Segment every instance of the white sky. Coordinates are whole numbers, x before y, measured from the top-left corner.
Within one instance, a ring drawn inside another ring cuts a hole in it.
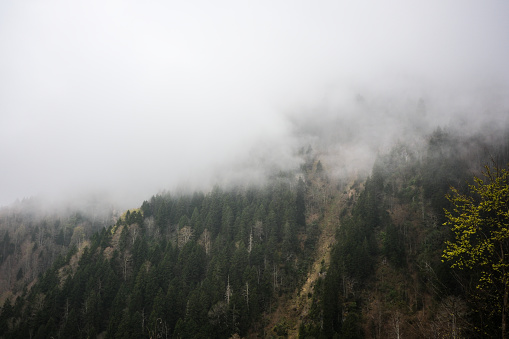
[[[383,97],[385,103],[423,97],[435,104],[437,122],[446,123],[447,111],[463,111],[471,117],[485,109],[508,115],[509,55],[509,2],[501,1],[231,1],[6,1],[0,2],[0,207],[18,198],[41,194],[57,195],[74,191],[103,191],[139,203],[161,189],[172,188],[183,183],[198,186],[211,182],[218,173],[236,176],[258,176],[257,167],[266,164],[295,165],[291,152],[298,145],[288,116],[294,114],[321,114],[319,107],[343,108],[340,114],[349,114],[341,103],[358,94]]]

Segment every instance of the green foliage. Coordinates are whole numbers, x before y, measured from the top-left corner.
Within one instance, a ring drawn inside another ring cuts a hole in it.
[[[87,247],[72,246],[65,257],[60,257],[21,300],[31,307],[6,307],[0,316],[0,325],[7,337],[30,337],[31,332],[33,336],[54,337],[94,337],[102,333],[108,338],[149,337],[154,335],[190,338],[225,338],[237,333],[245,335],[252,324],[260,320],[278,294],[294,290],[300,278],[297,267],[302,267],[304,260],[298,235],[305,228],[296,221],[305,222],[304,188],[291,175],[281,177],[265,188],[234,189],[226,191],[216,186],[209,194],[196,193],[192,195],[158,195],[143,203],[140,210],[128,210],[115,226],[94,233]],[[78,215],[73,215],[66,225],[78,228],[83,219]],[[3,236],[3,252],[8,253],[12,242],[8,233]],[[70,237],[63,229],[56,238],[59,243]],[[228,303],[224,300],[228,285],[231,292]]]
[[[433,300],[439,301],[452,293],[459,294],[463,293],[473,275],[453,274],[440,261],[444,242],[450,237],[450,230],[438,227],[445,219],[442,210],[451,206],[449,201],[443,197],[451,185],[457,185],[459,193],[464,189],[468,171],[472,163],[460,137],[438,128],[430,137],[422,149],[413,148],[401,143],[396,145],[388,154],[379,156],[374,164],[371,176],[366,181],[363,188],[358,180],[351,187],[361,194],[349,198],[350,204],[339,215],[340,224],[336,236],[336,243],[331,252],[331,260],[325,276],[317,281],[312,296],[312,304],[309,315],[300,328],[300,337],[364,337],[363,329],[373,320],[373,313],[369,314],[370,320],[364,317],[366,310],[375,306],[381,308],[377,322],[381,324],[384,320],[384,312],[408,312],[406,306],[423,309],[423,296],[432,296]],[[472,316],[467,320],[480,326],[489,327],[486,317],[476,319]],[[378,324],[375,332],[383,337],[383,328]],[[380,306],[373,305],[373,299],[380,299]],[[402,285],[400,281],[406,281],[410,285]],[[429,314],[431,320],[437,315]],[[387,272],[395,277],[386,277]],[[415,315],[404,314],[409,318]],[[391,309],[383,311],[384,306]],[[414,326],[414,331],[421,331]],[[414,280],[413,274],[419,278]]]
[[[405,258],[406,260],[404,241],[403,237],[397,228],[391,222],[387,226],[387,230],[384,234],[382,241],[383,253],[386,257],[391,262],[398,267],[402,267],[405,263]]]
[[[283,319],[274,326],[273,331],[277,336],[287,336],[288,334],[289,324],[288,324],[286,319]]]
[[[130,210],[112,226],[99,229],[81,213],[70,213],[60,220],[48,218],[43,222],[27,216],[16,222],[27,227],[22,236],[12,231],[0,233],[0,265],[15,256],[21,257],[21,245],[25,240],[35,254],[13,269],[11,279],[21,296],[5,303],[0,314],[0,333],[5,337],[98,337],[115,338],[141,337],[227,338],[236,333],[242,336],[259,330],[265,316],[276,309],[277,297],[294,292],[304,280],[315,255],[324,221],[333,226],[339,220],[329,266],[324,262],[312,292],[306,293],[311,305],[299,328],[299,338],[386,337],[395,312],[400,312],[403,324],[417,333],[431,322],[437,326],[440,319],[434,313],[452,293],[463,299],[471,281],[476,281],[476,299],[467,299],[479,315],[468,314],[462,321],[481,327],[487,337],[498,331],[492,316],[478,305],[499,305],[507,269],[506,262],[494,259],[506,257],[506,229],[488,225],[505,224],[506,196],[495,196],[490,189],[472,194],[472,200],[462,200],[468,170],[475,167],[459,136],[438,128],[420,149],[399,142],[389,153],[377,158],[370,177],[366,181],[360,176],[349,188],[328,178],[325,164],[302,150],[304,175],[301,179],[293,173],[279,173],[267,186],[225,189],[216,186],[209,193],[177,194],[159,194],[144,202],[139,209]],[[477,212],[477,217],[463,220],[483,226],[452,230],[439,226],[445,222],[452,228],[454,219],[442,214],[444,206],[456,219],[464,212]],[[295,323],[287,318],[268,331],[269,335],[286,336]],[[469,269],[452,271],[440,262],[444,240],[449,240],[444,259],[449,255],[455,266]],[[461,207],[482,202],[481,193],[492,199],[477,210]],[[443,197],[450,185],[457,187],[452,200]],[[22,286],[36,277],[38,281],[29,289]],[[501,306],[491,310],[495,315],[505,308]],[[346,196],[335,196],[335,187]],[[490,183],[477,182],[476,189]],[[306,205],[314,209],[307,216]],[[314,221],[306,225],[306,216]]]
[[[454,186],[463,191],[466,187],[463,185],[470,179],[467,172],[468,166],[467,161],[463,154],[464,150],[457,136],[442,129],[438,128],[430,137],[428,145],[426,161],[423,163],[422,180],[424,197],[430,201],[431,207],[438,217],[438,225],[445,222],[443,211],[443,207],[448,207],[448,202],[445,197],[448,191],[450,186]]]
[[[445,225],[451,227],[455,235],[455,241],[446,241],[447,248],[443,255],[444,259],[453,261],[452,267],[465,268],[471,269],[475,266],[484,267],[480,283],[492,283],[491,275],[495,273],[504,281],[508,278],[503,274],[508,268],[506,254],[504,250],[509,238],[509,171],[497,168],[495,174],[491,168],[487,167],[484,173],[485,180],[475,177],[476,185],[470,185],[470,195],[460,194],[457,189],[452,188],[452,195],[446,196],[454,206],[453,212],[446,210],[447,221]]]
[[[15,244],[11,242],[11,240],[8,229],[6,230],[3,237],[2,241],[0,243],[0,264],[2,264],[5,259],[10,255],[14,253],[15,245]]]
[[[358,313],[351,311],[353,312],[348,312],[343,324],[341,333],[341,337],[354,339],[357,338],[364,338],[363,330],[361,324],[360,317]]]
[[[496,307],[490,306],[495,312],[502,314],[502,334],[506,334],[506,315],[509,304],[508,298],[509,294],[509,171],[494,165],[493,167],[485,166],[483,173],[483,178],[474,177],[475,184],[469,185],[470,195],[462,194],[455,188],[451,188],[453,194],[446,196],[454,207],[450,210],[445,211],[447,221],[443,224],[450,228],[454,234],[454,240],[445,242],[446,248],[443,253],[443,259],[452,262],[451,267],[461,269],[474,270],[477,275],[477,289],[488,294],[497,293]]]
[[[363,337],[361,327],[362,322],[361,317],[357,312],[357,301],[354,288],[358,289],[367,284],[369,278],[374,274],[375,258],[379,251],[377,247],[376,231],[386,227],[389,223],[387,215],[383,208],[381,197],[383,191],[384,179],[381,171],[374,171],[373,176],[366,181],[365,189],[359,197],[357,204],[353,208],[350,217],[345,217],[336,235],[336,244],[331,251],[331,260],[325,278],[317,281],[313,298],[313,306],[310,312],[313,321],[301,329],[300,337],[318,337],[331,338],[336,336],[353,337]]]

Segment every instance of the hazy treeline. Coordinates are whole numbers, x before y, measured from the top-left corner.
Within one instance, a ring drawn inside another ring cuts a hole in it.
[[[70,246],[83,246],[93,233],[109,225],[116,220],[116,212],[107,205],[84,204],[78,209],[69,205],[65,208],[53,208],[36,198],[28,198],[0,210],[0,299],[2,303],[11,293],[15,295],[21,291],[25,285],[30,283],[49,268],[58,256],[67,252]]]
[[[257,328],[262,313],[268,311],[278,295],[293,290],[301,280],[308,264],[310,251],[313,247],[313,237],[299,237],[306,232],[304,195],[306,187],[302,179],[298,180],[294,174],[283,174],[269,186],[224,191],[217,187],[207,194],[199,193],[175,196],[168,194],[154,196],[137,210],[128,211],[113,225],[95,233],[87,244],[72,243],[68,253],[59,257],[30,290],[26,290],[15,300],[8,299],[2,309],[0,325],[5,338],[16,337],[93,337],[102,333],[108,338],[161,336],[166,337],[226,337],[236,333],[243,335],[254,326],[254,331],[263,331],[263,327]]]
[[[225,338],[234,335],[286,335],[291,325],[283,319],[273,328],[267,328],[267,315],[274,311],[281,299],[292,295],[302,284],[315,257],[315,251],[323,220],[337,220],[336,236],[329,267],[324,266],[307,297],[312,307],[298,321],[301,338],[327,338],[335,336],[380,338],[395,335],[412,337],[497,335],[499,314],[490,311],[485,299],[474,298],[469,282],[473,273],[454,271],[441,261],[444,242],[451,238],[451,231],[443,226],[445,209],[451,207],[445,197],[451,185],[463,191],[485,163],[494,160],[502,164],[509,162],[509,133],[460,135],[456,130],[439,128],[419,142],[398,142],[387,152],[379,154],[367,179],[360,177],[350,186],[335,179],[334,169],[308,146],[298,152],[303,161],[299,172],[281,172],[269,179],[269,185],[223,189],[217,186],[208,192],[158,194],[119,217],[112,212],[101,216],[77,213],[46,215],[5,209],[1,219],[3,231],[0,247],[4,304],[0,316],[0,331],[5,338],[32,337],[203,337]],[[332,205],[339,203],[335,191],[347,198],[340,211]]]
[[[494,160],[501,164],[509,163],[509,134],[501,132],[496,140],[482,135],[465,136],[438,127],[419,148],[400,142],[387,153],[378,157],[363,190],[352,209],[342,211],[344,216],[336,234],[336,244],[331,253],[331,263],[326,275],[318,280],[314,290],[312,311],[300,327],[301,338],[344,336],[349,338],[405,336],[417,338],[443,336],[460,337],[499,336],[499,314],[489,299],[480,298],[471,282],[477,273],[454,270],[441,260],[444,242],[452,238],[452,231],[444,225],[444,208],[451,209],[450,203],[445,197],[451,185],[466,193],[469,185],[473,183],[473,175],[478,175],[484,165]]]

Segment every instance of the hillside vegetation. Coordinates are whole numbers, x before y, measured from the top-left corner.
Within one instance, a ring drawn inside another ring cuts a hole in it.
[[[446,220],[444,210],[452,207],[446,196],[452,185],[462,192],[491,158],[501,165],[509,162],[508,136],[488,141],[482,136],[464,137],[449,131],[438,129],[425,140],[407,144],[402,142],[378,157],[368,178],[352,175],[341,178],[333,177],[319,152],[302,151],[303,164],[299,171],[278,173],[264,186],[224,189],[217,187],[206,193],[179,194],[167,193],[157,195],[119,216],[112,212],[93,217],[83,213],[52,214],[30,213],[28,208],[6,209],[0,216],[0,256],[2,309],[0,315],[0,338],[227,338],[231,337],[368,338],[404,337],[408,338],[500,336],[500,312],[489,307],[488,299],[475,292],[472,280],[476,272],[454,269],[442,261],[444,243],[454,235],[444,224]]]
[[[444,209],[452,209],[446,195],[452,186],[463,192],[491,157],[502,163],[509,161],[507,135],[502,143],[496,145],[483,143],[480,137],[463,138],[438,128],[426,141],[422,148],[403,144],[396,145],[388,154],[379,156],[354,206],[344,210],[336,234],[336,244],[332,250],[330,264],[326,272],[315,284],[312,311],[300,325],[299,338],[330,338],[334,337],[357,338],[400,338],[473,337],[500,336],[499,314],[487,300],[479,297],[471,283],[476,273],[450,269],[450,264],[442,262],[444,242],[453,238],[451,230],[443,225],[445,221]]]
[[[3,306],[0,325],[5,337],[104,337],[108,338],[129,337],[212,337],[223,338],[238,333],[244,336],[250,330],[259,332],[261,315],[275,306],[276,297],[296,288],[307,270],[317,234],[312,225],[305,226],[305,185],[303,180],[290,173],[282,173],[267,187],[241,188],[225,191],[217,187],[207,194],[199,193],[175,196],[168,194],[158,195],[143,203],[140,209],[128,211],[111,226],[103,228],[89,237],[73,236],[68,244],[69,249],[65,255],[59,254],[52,264],[42,272],[34,285],[11,293],[20,295],[14,300],[7,299]],[[3,248],[8,260],[20,251],[12,244],[6,230]],[[75,226],[73,234],[79,231],[79,226]]]

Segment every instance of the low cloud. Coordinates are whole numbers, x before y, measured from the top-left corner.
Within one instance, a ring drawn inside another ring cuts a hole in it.
[[[294,2],[243,4],[236,2],[170,4],[156,1],[144,5],[133,1],[113,2],[89,1],[81,3],[34,1],[27,3],[1,3],[0,8],[0,112],[0,206],[20,198],[36,195],[66,196],[86,192],[101,192],[134,207],[158,191],[183,186],[206,189],[217,182],[258,182],[270,171],[298,167],[300,159],[295,155],[300,147],[312,144],[325,149],[343,162],[336,168],[365,167],[379,149],[398,139],[409,138],[439,125],[461,126],[471,131],[482,125],[507,124],[509,71],[505,64],[509,57],[509,26],[505,17],[509,6],[497,1],[432,3],[415,6],[399,0],[383,5],[329,1],[318,3]]]

